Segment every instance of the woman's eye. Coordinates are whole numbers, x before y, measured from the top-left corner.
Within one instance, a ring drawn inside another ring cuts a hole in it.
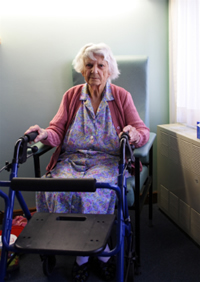
[[[90,63],[86,64],[86,66],[87,67],[91,68],[93,66],[91,65],[93,64]]]

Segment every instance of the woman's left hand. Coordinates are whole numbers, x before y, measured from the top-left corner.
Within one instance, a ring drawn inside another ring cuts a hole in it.
[[[120,132],[119,137],[120,138],[123,132],[127,132],[129,135],[129,140],[130,144],[134,144],[135,142],[135,144],[139,143],[140,139],[140,136],[138,132],[135,127],[131,126],[132,125],[128,125],[124,127],[122,132]]]

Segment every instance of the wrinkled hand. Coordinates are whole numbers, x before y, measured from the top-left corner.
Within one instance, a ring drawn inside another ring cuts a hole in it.
[[[131,126],[132,125],[128,125],[124,127],[122,132],[120,132],[119,137],[120,138],[123,133],[123,132],[127,132],[129,135],[129,140],[130,144],[135,144],[133,143],[137,144],[140,140],[140,136],[138,132],[135,127]]]
[[[28,128],[30,129],[26,130],[27,131],[23,134],[25,135],[30,133],[31,132],[37,131],[38,133],[38,134],[34,141],[35,143],[45,139],[48,137],[48,134],[46,130],[42,128],[39,127],[39,125],[35,125],[30,127]]]

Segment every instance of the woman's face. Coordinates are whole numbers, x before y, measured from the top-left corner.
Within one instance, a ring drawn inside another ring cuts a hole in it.
[[[104,60],[103,56],[94,54],[94,56],[96,59],[97,60],[93,60],[88,57],[89,58],[85,58],[84,63],[84,68],[82,72],[82,74],[84,77],[89,86],[100,86],[105,87],[107,80],[109,77],[110,76],[108,62]]]

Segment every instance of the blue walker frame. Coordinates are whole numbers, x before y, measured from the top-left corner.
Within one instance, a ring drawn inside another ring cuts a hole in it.
[[[98,253],[98,255],[105,256],[117,256],[117,281],[122,282],[127,280],[130,267],[131,267],[134,274],[134,268],[137,261],[133,247],[133,235],[131,221],[129,214],[126,193],[127,195],[126,180],[124,173],[126,167],[125,154],[127,144],[132,158],[132,151],[128,141],[128,135],[124,133],[120,139],[120,159],[119,164],[118,185],[114,186],[107,183],[96,182],[96,188],[105,188],[115,190],[118,199],[117,206],[117,226],[116,230],[117,238],[115,246],[111,251]],[[8,169],[5,167],[2,169],[11,170],[9,181],[0,181],[0,187],[9,187],[9,192],[7,196],[1,189],[0,192],[0,197],[4,198],[5,206],[5,210],[2,228],[2,245],[0,265],[0,282],[3,282],[6,275],[8,251],[16,253],[22,252],[17,248],[9,245],[12,224],[13,216],[14,202],[16,197],[22,209],[27,220],[31,220],[31,214],[20,191],[15,191],[10,188],[12,179],[18,177],[18,173],[19,163],[25,162],[27,158],[33,155],[33,153],[27,156],[27,143],[35,139],[35,135],[31,133],[22,137],[16,142],[15,147],[13,160]],[[127,240],[127,251],[128,264],[126,274],[124,276],[124,266],[125,244],[125,237]]]

